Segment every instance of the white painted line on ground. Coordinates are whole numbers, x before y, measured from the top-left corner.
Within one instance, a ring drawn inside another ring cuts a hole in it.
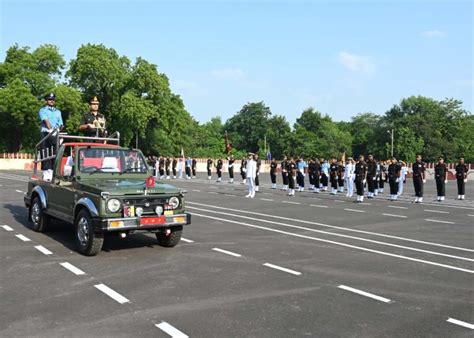
[[[1,227],[7,231],[13,231],[14,229],[7,225],[4,225]]]
[[[42,253],[46,255],[49,255],[54,254],[52,252],[43,246],[41,245],[37,246],[35,246],[35,250],[36,249]]]
[[[380,296],[357,289],[343,285],[339,285],[338,288],[342,289],[368,297],[385,303],[389,303],[392,301],[391,300]]]
[[[224,194],[225,196],[232,197],[238,197],[236,195],[230,194]]]
[[[202,190],[194,189],[191,191],[196,192],[200,192]]]
[[[104,284],[98,284],[93,286],[110,297],[119,303],[122,304],[129,302],[129,300],[110,288]]]
[[[324,205],[318,205],[310,204],[310,206],[315,207],[324,208],[328,208],[328,206]]]
[[[329,240],[324,239],[305,235],[298,234],[291,232],[279,230],[247,223],[236,221],[195,213],[193,215],[202,217],[221,221],[231,223],[238,224],[249,227],[278,233],[295,237],[303,238],[315,241],[318,241],[355,249],[359,250],[378,254],[402,259],[441,267],[445,268],[469,273],[474,274],[474,270],[471,270],[450,265],[410,257],[367,248]],[[409,248],[412,250],[425,252],[425,250],[421,250],[413,248]],[[458,258],[471,261],[473,260],[462,257]],[[395,246],[394,245],[387,243],[385,245]],[[440,253],[435,254],[446,256]]]
[[[407,218],[407,216],[401,215],[392,214],[382,213],[382,215],[391,217],[406,218]]]
[[[268,263],[264,263],[263,265],[271,268],[279,270],[285,272],[295,275],[301,275],[302,273],[297,271],[285,268],[272,264]]]
[[[241,255],[236,253],[221,249],[217,248],[213,248],[212,250],[223,253],[229,255],[236,257],[241,257]]]
[[[412,247],[404,246],[391,243],[373,240],[361,237],[352,236],[331,232],[300,226],[290,224],[286,223],[281,223],[273,221],[229,213],[220,212],[220,211],[209,210],[193,207],[188,207],[191,209],[196,209],[200,211],[204,211],[211,212],[215,214],[222,214],[228,216],[247,219],[249,220],[273,224],[290,228],[298,229],[310,232],[320,233],[332,236],[354,239],[360,241],[374,243],[382,245],[405,249],[412,251],[422,252],[434,255],[453,258],[456,259],[474,262],[474,259],[460,256],[451,255],[443,253],[426,250]]]
[[[352,209],[346,208],[343,210],[354,212],[364,213],[367,211]]]
[[[345,203],[345,201],[339,200],[334,200],[334,202]]]
[[[424,209],[425,212],[439,213],[444,214],[448,214],[451,213],[446,211],[432,210],[428,209]]]
[[[214,189],[218,189],[218,187],[214,186],[210,186],[210,188]]]
[[[76,275],[83,275],[86,273],[73,265],[67,262],[64,262],[59,264],[62,266],[64,266],[63,267]]]
[[[259,199],[265,201],[269,201],[273,202],[274,200],[273,199],[261,198]]]
[[[215,192],[210,191],[210,192],[207,193],[211,194],[217,194],[219,193]]]
[[[466,322],[451,318],[450,317],[447,321],[447,322],[451,322],[450,323],[465,327],[472,330],[474,329],[474,324],[471,324]]]
[[[291,204],[298,205],[302,204],[298,202],[286,201],[282,201],[282,203]]]
[[[21,234],[17,234],[19,235],[15,235],[16,237],[25,242],[31,241],[30,239],[25,236]]]
[[[311,199],[318,200],[323,200],[321,198],[311,197],[309,198]]]
[[[386,206],[390,208],[401,209],[407,210],[408,208],[407,207],[397,206]]]
[[[267,214],[224,207],[206,204],[187,201],[187,204],[196,205],[222,210],[235,211],[241,214],[247,214],[261,216],[278,219],[282,220],[314,225],[351,232],[361,233],[381,237],[395,239],[403,241],[411,242],[441,247],[463,251],[470,252],[474,252],[474,249],[452,246],[444,244],[418,240],[414,239],[396,236],[380,233],[337,226],[316,222],[274,215]]]
[[[430,219],[425,219],[425,221],[440,223],[449,224],[455,224],[455,222],[447,221],[438,220]]]
[[[166,322],[162,322],[159,324],[155,324],[156,328],[157,327],[169,335],[174,338],[186,338],[189,336],[185,334],[177,329]]]
[[[183,238],[180,239],[183,240],[185,242],[190,243],[194,243],[194,241],[189,239]]]
[[[25,194],[25,192],[20,190],[14,190],[19,193]]]
[[[474,215],[469,214],[466,216],[473,217],[474,217]]]

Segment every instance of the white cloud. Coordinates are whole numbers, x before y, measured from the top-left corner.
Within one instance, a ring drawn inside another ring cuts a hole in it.
[[[211,75],[217,78],[223,79],[234,80],[241,80],[245,78],[245,74],[243,70],[242,69],[226,68],[224,69],[216,69],[211,71]]]
[[[357,72],[373,73],[375,70],[375,66],[373,62],[369,58],[362,56],[346,52],[347,51],[343,51],[338,53],[338,59],[341,64],[346,68],[352,71]]]
[[[421,36],[427,38],[443,38],[447,36],[447,33],[443,32],[444,31],[434,30],[427,30],[429,31],[425,31],[421,32]]]

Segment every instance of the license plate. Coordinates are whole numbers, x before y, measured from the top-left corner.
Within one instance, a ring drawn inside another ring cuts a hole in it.
[[[140,225],[143,226],[157,225],[161,225],[166,223],[166,217],[160,216],[155,216],[151,217],[141,217],[140,220]]]

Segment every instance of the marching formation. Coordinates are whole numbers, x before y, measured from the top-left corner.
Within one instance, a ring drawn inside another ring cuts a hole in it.
[[[351,156],[345,162],[332,157],[328,162],[325,158],[305,160],[302,155],[298,158],[284,158],[279,165],[274,158],[270,163],[270,169],[271,189],[277,189],[277,174],[279,168],[282,180],[282,190],[287,191],[289,196],[295,196],[295,192],[301,192],[305,190],[306,176],[309,182],[308,190],[317,193],[328,191],[333,195],[344,192],[346,197],[352,197],[356,195],[356,203],[362,203],[365,197],[372,199],[383,193],[386,182],[389,190],[389,200],[395,201],[403,192],[408,172],[408,167],[405,162],[397,160],[394,156],[390,161],[378,161],[370,154],[366,160],[361,154],[356,161]],[[248,184],[248,198],[254,198],[259,188],[259,179],[261,162],[257,154],[249,153],[248,158],[242,160],[241,168],[242,184]],[[421,155],[417,155],[416,160],[412,167],[412,174],[415,197],[414,203],[423,203],[423,189],[426,182],[426,167]],[[439,158],[434,170],[437,193],[437,202],[445,201],[445,188],[448,170],[443,158]],[[464,162],[464,158],[460,158],[455,168],[458,191],[457,199],[465,200],[465,185],[467,181],[468,167]],[[218,182],[222,182],[222,173],[218,170]],[[208,177],[211,178],[211,170],[208,161]],[[229,183],[233,183],[233,169],[231,176]],[[228,163],[233,167],[234,161]]]

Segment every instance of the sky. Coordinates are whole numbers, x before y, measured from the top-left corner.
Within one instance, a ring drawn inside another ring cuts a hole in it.
[[[383,114],[403,98],[414,95],[421,95],[440,100],[448,97],[462,100],[464,109],[473,112],[473,1],[378,0],[312,1],[288,0],[268,1],[192,0],[159,1],[76,0],[48,1],[0,0],[0,63],[5,59],[6,50],[14,44],[35,48],[46,43],[57,45],[67,61],[73,59],[82,43],[103,44],[132,60],[141,57],[158,66],[158,71],[167,74],[173,92],[181,96],[188,111],[198,121],[203,123],[219,115],[224,122],[240,110],[245,103],[264,101],[274,115],[283,115],[292,125],[305,109],[312,107],[338,121],[350,121],[351,117],[364,112]]]

